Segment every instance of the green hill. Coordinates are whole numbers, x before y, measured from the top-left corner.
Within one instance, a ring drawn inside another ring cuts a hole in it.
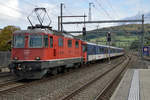
[[[90,39],[102,36],[106,36],[107,32],[115,31],[116,32],[111,32],[117,35],[117,36],[120,35],[125,36],[129,35],[127,36],[132,35],[137,35],[138,34],[137,31],[141,31],[141,25],[139,24],[129,24],[131,25],[127,25],[115,26],[106,28],[98,29],[93,30],[87,34],[87,38]],[[146,32],[150,33],[150,24],[145,24],[144,26],[145,32]]]
[[[106,34],[109,32],[111,32],[112,41],[111,45],[119,47],[125,47],[123,48],[130,47],[131,45],[134,41],[138,41],[140,40],[141,32],[141,24],[127,24],[129,25],[124,25],[116,26],[105,28],[92,30],[89,32],[87,32],[87,39],[88,41],[100,44],[102,44],[106,45]],[[144,24],[144,32],[145,30],[144,34],[146,38],[150,36],[150,24]],[[80,38],[83,36],[78,36],[78,38]],[[145,44],[148,45],[150,44]],[[147,41],[146,39],[145,41]]]

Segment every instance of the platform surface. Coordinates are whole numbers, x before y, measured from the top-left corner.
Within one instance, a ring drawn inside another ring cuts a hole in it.
[[[111,98],[110,100],[150,100],[150,69],[128,69],[121,81]]]

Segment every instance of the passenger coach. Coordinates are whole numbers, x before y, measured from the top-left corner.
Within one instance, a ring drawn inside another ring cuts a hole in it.
[[[88,56],[87,57],[88,61],[99,60],[104,59],[109,57],[109,51],[110,53],[110,57],[114,57],[119,56],[124,54],[124,49],[123,48],[119,48],[110,46],[111,47],[104,45],[99,45],[92,43],[87,43],[87,54]]]

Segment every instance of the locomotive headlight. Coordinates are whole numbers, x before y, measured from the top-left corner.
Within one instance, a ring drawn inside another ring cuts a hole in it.
[[[18,60],[18,57],[14,57],[14,60]]]
[[[31,69],[33,68],[29,67],[29,71],[33,70]]]
[[[22,68],[21,69],[21,64],[18,64],[16,67],[17,70],[21,70]]]
[[[34,59],[39,60],[40,60],[40,57],[37,57]]]

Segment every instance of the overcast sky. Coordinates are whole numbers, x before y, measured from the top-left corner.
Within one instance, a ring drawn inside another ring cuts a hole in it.
[[[150,1],[150,0],[0,0],[0,28],[2,28],[8,25],[13,25],[21,27],[22,29],[26,29],[27,26],[30,25],[27,19],[26,18],[32,11],[35,7],[43,7],[47,8],[47,10],[52,21],[52,22],[51,26],[55,29],[57,29],[57,16],[58,16],[60,12],[59,11],[60,3],[64,3],[65,5],[64,11],[63,14],[66,15],[82,15],[85,13],[87,16],[88,14],[88,10],[89,2],[95,3],[93,4],[96,6],[92,7],[92,20],[102,20],[119,19],[123,19],[127,17],[131,17],[137,15],[137,14],[141,15],[143,13],[148,13],[150,10],[150,5],[149,7]],[[67,30],[80,30],[83,25],[64,25],[64,29]],[[98,27],[108,26],[108,24],[90,24],[86,25],[88,30]],[[66,21],[79,21],[83,20],[83,18],[69,19],[67,18],[63,20]]]

